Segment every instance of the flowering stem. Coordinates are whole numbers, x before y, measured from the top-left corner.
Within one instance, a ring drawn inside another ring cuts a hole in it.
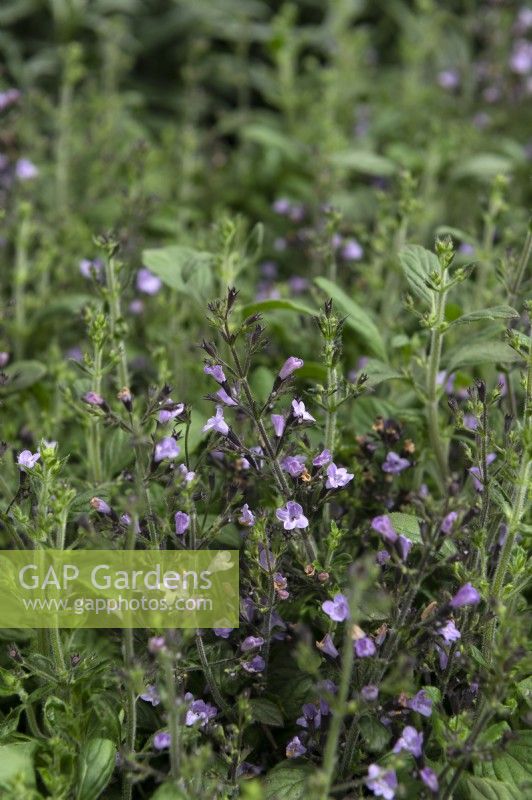
[[[89,448],[89,461],[91,466],[92,480],[97,484],[101,483],[103,478],[102,471],[101,444],[100,420],[91,418],[90,423]],[[94,351],[93,386],[93,391],[99,395],[101,394],[102,372],[102,348],[100,344],[95,344]]]
[[[165,684],[167,695],[168,724],[170,736],[170,769],[173,780],[177,781],[179,777],[180,749],[180,733],[179,720],[180,712],[177,706],[177,699],[175,687],[175,678],[172,663],[172,656],[167,650],[161,653],[162,658]]]
[[[224,699],[215,681],[205,650],[201,635],[198,631],[196,637],[196,644],[197,650],[203,670],[205,678],[213,698],[215,702],[218,706],[229,718],[233,718],[233,713],[228,703]]]
[[[132,683],[127,689],[126,728],[126,746],[127,758],[133,758],[135,751],[136,729],[137,725],[136,692]],[[123,641],[124,651],[124,662],[127,671],[131,671],[134,667],[135,658],[134,641],[134,630],[127,627],[124,631]],[[125,546],[127,552],[134,550],[136,541],[136,526],[137,520],[134,516],[128,527]],[[132,777],[127,767],[124,772],[122,787],[122,800],[131,800],[132,794]]]
[[[119,288],[116,277],[116,264],[113,256],[109,255],[105,260],[106,280],[108,295],[111,340],[117,344],[119,358],[118,363],[118,374],[120,387],[127,387],[129,384],[127,362],[126,351],[124,342],[122,338],[118,336],[118,326],[121,318],[120,299]]]
[[[31,232],[30,209],[29,204],[25,203],[20,206],[21,220],[16,242],[15,266],[14,275],[14,291],[15,321],[14,352],[17,360],[23,356],[23,346],[25,335],[25,286],[28,276],[28,246]]]
[[[444,485],[447,477],[447,458],[445,446],[440,436],[438,413],[438,375],[442,351],[443,337],[441,327],[444,322],[446,291],[443,289],[437,293],[435,307],[436,320],[431,333],[431,341],[428,365],[426,390],[428,399],[427,410],[428,433],[432,450],[434,454],[442,482]],[[442,284],[446,281],[446,269],[441,272]]]

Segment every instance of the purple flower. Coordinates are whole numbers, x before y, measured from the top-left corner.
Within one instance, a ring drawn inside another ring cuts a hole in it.
[[[171,742],[171,735],[167,732],[160,732],[155,734],[153,738],[153,745],[156,750],[162,750],[166,749],[170,746]]]
[[[395,744],[392,752],[397,754],[404,750],[412,754],[417,758],[421,756],[423,741],[423,733],[417,731],[413,726],[406,726],[403,731],[400,737]]]
[[[298,357],[290,356],[285,362],[281,368],[279,372],[279,378],[283,381],[285,380],[293,374],[293,372],[299,369],[304,365],[304,361]]]
[[[301,455],[297,456],[286,456],[281,462],[281,466],[283,470],[289,473],[291,477],[297,477],[304,472],[305,468],[306,457]]]
[[[154,685],[148,685],[144,693],[140,695],[140,698],[146,702],[152,703],[150,704],[155,707],[160,704],[161,700],[159,693]]]
[[[365,780],[365,784],[375,796],[384,798],[384,800],[392,800],[395,796],[395,790],[398,784],[396,774],[394,770],[386,770],[375,764],[371,764],[368,769],[368,774]]]
[[[2,368],[8,364],[10,356],[8,352],[4,351],[0,351],[0,368]]]
[[[192,702],[186,714],[185,723],[187,726],[191,726],[198,722],[200,723],[199,727],[203,728],[209,721],[217,715],[218,711],[216,707],[200,699]]]
[[[277,198],[272,205],[272,209],[275,213],[283,216],[288,214],[292,206],[291,202],[286,198]]]
[[[190,483],[196,476],[196,472],[189,470],[185,464],[181,464],[178,469],[179,473],[181,474],[184,479],[186,483]]]
[[[223,368],[219,365],[204,365],[204,373],[211,376],[216,381],[220,384],[226,383],[226,377],[224,373]]]
[[[225,639],[229,638],[231,632],[235,629],[231,628],[214,628],[214,633],[217,637]]]
[[[286,746],[286,756],[290,759],[299,757],[305,754],[307,750],[304,746],[300,740],[298,736],[294,736]]]
[[[403,561],[405,562],[412,547],[413,543],[409,538],[404,536],[405,535],[400,535],[397,542],[396,546],[399,552],[400,556]]]
[[[91,507],[96,511],[101,514],[107,515],[111,514],[111,509],[107,502],[102,499],[98,497],[93,497],[90,501]]]
[[[452,608],[459,608],[465,606],[478,604],[481,599],[479,592],[468,582],[460,588],[451,600],[449,604]]]
[[[216,406],[216,415],[208,419],[207,423],[203,427],[203,432],[207,432],[213,430],[225,436],[229,433],[229,427],[224,418],[223,410],[221,406]]]
[[[482,476],[480,468],[481,467],[475,466],[471,468],[470,467],[469,472],[472,477],[475,490],[478,492],[482,492],[483,490]],[[486,462],[489,466],[496,458],[496,453],[489,453],[486,458]]]
[[[276,437],[281,437],[284,431],[285,425],[285,420],[284,416],[276,414],[271,414],[271,420],[272,424]]]
[[[445,624],[439,627],[437,631],[438,634],[443,637],[444,641],[449,644],[461,638],[461,632],[457,629],[453,620],[448,620]]]
[[[420,777],[423,782],[431,792],[436,793],[439,791],[439,784],[437,776],[435,772],[429,767],[425,767],[420,770]]]
[[[39,173],[38,168],[28,158],[21,158],[16,162],[15,169],[15,174],[18,180],[25,181],[33,179],[37,177]]]
[[[155,445],[154,458],[155,463],[158,463],[166,459],[172,460],[178,457],[180,452],[180,448],[173,437],[165,437]]]
[[[446,534],[450,534],[455,523],[458,517],[457,512],[451,510],[444,518],[441,524],[441,531]]]
[[[346,596],[340,593],[334,596],[333,600],[324,601],[322,605],[322,609],[330,618],[332,620],[336,622],[341,622],[347,619],[349,615],[349,604]]]
[[[305,278],[301,276],[294,275],[289,278],[288,284],[293,294],[296,295],[301,294],[307,290],[309,286],[309,281]]]
[[[324,449],[320,454],[313,459],[313,465],[317,467],[321,467],[327,465],[331,460],[332,456],[329,450]]]
[[[139,298],[134,298],[129,304],[128,308],[130,313],[134,315],[141,315],[144,310],[144,301]]]
[[[378,687],[372,684],[369,684],[361,688],[361,695],[366,702],[373,702],[378,699],[379,691]]]
[[[359,242],[355,239],[347,239],[344,244],[341,251],[341,255],[344,260],[351,261],[357,261],[362,259],[364,252],[362,247]]]
[[[343,467],[339,467],[333,462],[327,467],[327,473],[326,488],[329,489],[342,488],[353,479],[354,475],[347,472],[347,469]]]
[[[384,472],[391,474],[398,474],[410,466],[410,462],[405,458],[400,457],[399,455],[392,451],[387,454],[386,458],[381,467]]]
[[[438,82],[441,87],[447,90],[450,90],[458,87],[460,82],[459,74],[456,70],[452,69],[449,69],[438,72]]]
[[[89,405],[101,407],[106,405],[104,398],[99,394],[93,391],[89,391],[83,395],[82,399]]]
[[[100,275],[103,269],[103,262],[99,259],[90,260],[88,259],[82,259],[79,263],[79,268],[80,272],[85,278],[90,279],[93,275],[96,277]]]
[[[154,295],[158,293],[162,285],[161,279],[145,268],[138,270],[136,283],[137,289],[145,294]]]
[[[247,503],[242,506],[240,515],[238,518],[238,522],[242,525],[248,527],[252,527],[255,523],[255,517],[253,513],[249,508],[249,506]]]
[[[412,698],[407,701],[407,706],[412,710],[426,717],[430,717],[432,713],[432,701],[424,689],[422,689]]]
[[[302,707],[303,715],[295,721],[297,724],[304,728],[311,728],[318,731],[321,726],[321,719],[322,715],[321,708],[319,703],[305,703]]]
[[[338,658],[339,653],[334,644],[332,638],[330,634],[326,634],[322,640],[316,642],[317,648],[326,655],[330,656],[332,658]]]
[[[272,552],[263,546],[259,544],[259,564],[266,572],[270,572],[275,567],[276,561],[275,557]]]
[[[379,550],[376,555],[376,561],[379,566],[384,566],[390,559],[391,558],[390,553],[386,550]]]
[[[524,39],[520,39],[514,44],[509,63],[512,70],[515,74],[526,76],[532,71],[532,43]]]
[[[152,654],[156,654],[166,649],[166,639],[162,636],[157,636],[155,637],[150,637],[148,641],[148,651]]]
[[[293,414],[294,418],[300,422],[308,421],[309,422],[315,422],[315,418],[306,411],[305,405],[303,401],[293,400],[292,403]]]
[[[23,450],[18,456],[17,460],[17,464],[22,468],[33,468],[37,462],[40,458],[40,453],[38,452],[32,454],[30,450]]]
[[[177,511],[174,518],[175,522],[175,531],[177,535],[183,535],[189,527],[190,521],[190,516],[184,512],[180,511]]]
[[[226,405],[231,406],[236,406],[237,402],[229,395],[222,386],[216,393],[216,397],[222,402]]]
[[[276,510],[276,518],[283,522],[283,526],[285,530],[292,530],[296,528],[301,529],[308,527],[309,522],[307,518],[303,513],[302,507],[299,503],[292,501],[288,501],[285,506]]]
[[[180,403],[175,405],[172,400],[168,398],[165,403],[166,407],[161,409],[159,412],[158,419],[159,423],[164,424],[168,423],[170,420],[174,419],[182,414],[184,410],[184,404]]]
[[[383,515],[372,518],[371,527],[381,535],[387,542],[393,543],[398,540],[398,535],[393,526],[390,517],[387,515]]]
[[[283,574],[278,572],[274,574],[273,579],[274,588],[280,600],[284,600],[288,599],[289,595],[287,588],[288,583],[286,577],[282,575]]]
[[[244,670],[250,673],[259,673],[263,671],[265,667],[265,660],[261,656],[257,655],[252,659],[248,662],[243,662],[242,666]]]
[[[19,99],[21,95],[19,90],[14,88],[10,88],[3,92],[0,92],[0,111],[4,110],[15,104]]]
[[[264,643],[263,637],[259,636],[247,636],[240,645],[242,652],[247,652],[251,650],[260,648]]]
[[[354,648],[356,656],[360,658],[370,657],[376,654],[376,648],[374,642],[370,637],[366,636],[361,637],[356,639],[354,643]]]

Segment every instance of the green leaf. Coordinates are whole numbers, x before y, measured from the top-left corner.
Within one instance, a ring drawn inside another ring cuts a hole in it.
[[[459,317],[449,324],[449,328],[455,326],[485,320],[510,319],[514,319],[520,317],[517,311],[509,306],[501,305],[472,312]]]
[[[308,779],[312,773],[312,769],[306,765],[298,765],[288,761],[284,761],[279,764],[270,771],[266,776],[265,781],[265,800],[307,800],[308,796]]]
[[[510,172],[514,169],[515,164],[513,159],[499,154],[482,153],[470,157],[457,164],[452,171],[451,175],[452,179],[473,178],[490,181],[500,174],[506,174]]]
[[[332,298],[339,310],[347,315],[346,324],[354,330],[365,342],[375,355],[386,361],[386,351],[384,342],[379,329],[372,316],[345,293],[339,286],[325,278],[319,277],[314,281],[328,297]]]
[[[432,304],[433,293],[427,284],[430,275],[434,272],[439,273],[439,260],[435,254],[419,245],[408,245],[401,250],[399,254],[399,258],[404,275],[412,291],[420,298],[424,300],[427,304]]]
[[[397,173],[397,164],[390,159],[370,151],[359,149],[350,149],[331,155],[329,158],[330,163],[336,166],[344,168],[351,171],[378,177],[387,177]]]
[[[400,512],[391,512],[389,516],[393,526],[397,533],[401,534],[409,538],[415,543],[419,543],[422,541],[418,519],[413,515]]]
[[[365,385],[368,388],[373,388],[381,383],[395,379],[401,379],[405,378],[402,374],[385,363],[376,359],[369,359],[360,371],[366,375],[368,379]]]
[[[0,787],[4,788],[8,788],[10,783],[16,780],[23,781],[26,786],[35,786],[35,775],[33,763],[33,754],[36,744],[35,742],[19,742],[0,746]]]
[[[528,730],[515,731],[516,739],[510,742],[503,753],[497,756],[490,762],[479,762],[476,771],[483,779],[495,779],[503,785],[511,792],[510,797],[521,798],[525,797],[527,789],[532,785],[532,731]]]
[[[109,782],[115,767],[116,759],[116,749],[114,744],[110,739],[93,738],[83,745],[79,758],[79,779],[77,800],[96,800],[102,793]]]
[[[524,795],[515,792],[512,787],[506,786],[502,781],[476,777],[468,777],[466,784],[466,789],[469,800],[523,800]]]
[[[296,313],[314,316],[317,312],[311,308],[303,304],[287,299],[272,299],[249,304],[240,309],[244,318],[257,313],[266,313],[270,311],[282,310],[291,311]]]
[[[382,752],[387,746],[391,738],[391,734],[384,725],[379,722],[373,717],[366,716],[359,719],[359,727],[362,736],[368,748],[372,752]]]
[[[174,783],[165,783],[158,787],[154,794],[151,795],[151,800],[189,800],[189,795],[182,790],[176,787]]]
[[[253,142],[268,148],[276,149],[288,158],[293,159],[297,158],[301,150],[294,139],[285,135],[274,128],[259,124],[251,124],[240,128],[239,134],[245,140]]]
[[[175,245],[163,248],[145,250],[142,255],[143,263],[169,287],[192,298],[202,304],[211,296],[214,279],[213,274],[214,257],[210,252],[198,251],[188,247]]]
[[[506,343],[495,340],[485,340],[463,345],[449,352],[447,356],[447,371],[450,372],[461,366],[474,366],[485,363],[514,363],[520,361],[521,357]]]
[[[252,717],[255,721],[272,726],[283,726],[284,722],[282,713],[278,706],[272,701],[262,698],[257,698],[250,701]]]
[[[0,385],[0,392],[6,394],[12,393],[23,390],[36,383],[45,375],[47,370],[45,365],[35,360],[22,361],[14,362],[3,369],[4,374],[8,377],[8,381],[4,385]]]

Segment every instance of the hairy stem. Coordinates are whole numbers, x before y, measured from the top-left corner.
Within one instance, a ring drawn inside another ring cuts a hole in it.
[[[431,334],[431,340],[426,382],[427,400],[427,416],[429,440],[433,451],[442,483],[446,482],[448,470],[446,448],[440,434],[438,410],[439,406],[438,393],[438,375],[442,351],[443,335],[441,328],[444,321],[446,292],[443,290],[437,293],[435,308],[436,319]],[[442,281],[445,282],[446,276],[446,270],[442,270]]]

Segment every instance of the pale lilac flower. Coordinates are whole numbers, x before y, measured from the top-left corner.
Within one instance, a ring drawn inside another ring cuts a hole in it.
[[[298,736],[294,736],[286,746],[286,756],[290,759],[299,757],[305,754],[307,750],[304,746],[300,740]]]
[[[222,386],[216,393],[216,397],[222,402],[226,405],[231,406],[236,406],[237,403],[230,394],[227,393],[225,389]]]
[[[252,527],[255,523],[255,517],[253,513],[249,508],[249,506],[247,503],[242,506],[240,514],[238,518],[238,522],[242,525],[248,527]]]
[[[394,528],[390,518],[388,515],[383,515],[372,518],[371,527],[383,537],[387,542],[393,543],[398,539],[398,535]]]
[[[330,656],[332,658],[338,658],[339,653],[335,646],[330,634],[326,634],[322,640],[316,642],[317,648],[326,655]]]
[[[295,721],[297,724],[304,728],[311,728],[315,730],[319,730],[321,726],[322,711],[319,704],[315,703],[305,703],[302,707],[303,715]]]
[[[304,361],[298,357],[290,356],[285,362],[281,368],[279,372],[279,378],[283,381],[285,380],[293,374],[293,372],[299,369],[304,365]]]
[[[391,557],[390,554],[387,550],[381,550],[377,552],[376,557],[376,561],[379,566],[383,566],[389,561]]]
[[[145,692],[142,694],[140,694],[140,699],[144,700],[145,702],[149,702],[152,706],[156,707],[160,704],[161,700],[159,693],[156,687],[150,684],[146,688]]]
[[[38,452],[32,454],[30,450],[23,450],[18,456],[17,460],[17,464],[22,468],[26,468],[30,469],[34,467],[37,462],[40,458],[40,453]]]
[[[421,779],[425,785],[431,792],[436,793],[439,791],[439,784],[437,776],[435,772],[429,767],[425,767],[420,770],[420,775]]]
[[[410,466],[410,462],[405,458],[400,457],[399,455],[392,451],[387,454],[386,458],[381,467],[384,472],[392,474],[398,474]]]
[[[423,742],[423,733],[417,731],[413,726],[406,726],[393,748],[393,753],[397,754],[404,750],[410,753],[417,758],[421,757]]]
[[[305,405],[303,401],[293,400],[292,402],[293,416],[300,422],[308,421],[309,422],[315,422],[315,418],[306,411]]]
[[[430,717],[432,713],[432,701],[425,690],[423,689],[407,701],[408,708],[426,717]]]
[[[355,238],[346,240],[341,250],[341,255],[344,260],[351,261],[358,261],[362,259],[364,252],[363,248]]]
[[[287,472],[292,477],[297,477],[304,472],[305,468],[306,457],[302,455],[297,456],[286,456],[281,462],[282,469]]]
[[[287,587],[288,583],[286,577],[278,572],[274,574],[273,579],[274,588],[279,599],[285,601],[289,596],[289,592],[287,591]]]
[[[144,302],[139,298],[134,298],[129,304],[128,308],[130,313],[137,316],[142,314],[144,311]]]
[[[477,492],[482,492],[483,490],[482,476],[480,468],[481,467],[476,466],[469,468],[469,472],[472,477],[474,487]],[[496,459],[496,453],[489,453],[486,457],[486,462],[488,466]]]
[[[189,470],[185,464],[181,464],[178,468],[179,473],[181,474],[183,478],[186,483],[190,483],[196,476],[196,472]]]
[[[231,632],[235,629],[231,628],[214,628],[213,630],[215,635],[220,638],[226,639],[230,637]]]
[[[9,353],[5,351],[0,351],[0,369],[4,367],[8,364],[10,357]]]
[[[276,437],[281,437],[284,431],[285,425],[285,420],[284,416],[276,414],[271,414],[271,420],[272,424]]]
[[[185,723],[187,726],[191,726],[198,722],[200,728],[205,727],[209,721],[215,717],[218,713],[217,707],[200,699],[193,701],[187,711],[185,719]]]
[[[309,522],[307,518],[303,513],[302,507],[299,503],[292,501],[288,501],[285,506],[276,510],[276,518],[283,522],[283,526],[285,530],[292,530],[296,528],[301,529],[308,527]]]
[[[39,173],[39,171],[35,164],[26,158],[21,158],[16,162],[15,169],[15,174],[18,180],[23,181],[31,180],[37,177]]]
[[[83,395],[82,399],[89,405],[100,407],[106,405],[104,398],[99,394],[93,391],[89,391]]]
[[[330,462],[333,457],[328,449],[324,449],[320,454],[313,459],[313,466],[320,467],[324,466]]]
[[[393,800],[395,797],[395,791],[398,784],[396,774],[394,770],[386,770],[375,764],[371,764],[368,769],[368,774],[365,780],[365,784],[376,797],[381,797],[385,800]]]
[[[159,412],[158,419],[159,423],[165,424],[179,416],[183,413],[185,407],[183,403],[174,404],[172,400],[169,397],[164,404],[166,407],[161,409]]]
[[[145,268],[141,268],[137,273],[136,285],[138,290],[144,293],[152,296],[158,293],[162,286],[162,282],[160,278],[152,273],[151,271]]]
[[[290,201],[286,198],[279,198],[274,201],[272,205],[272,209],[275,213],[283,216],[288,214],[292,205]]]
[[[458,72],[453,69],[448,69],[438,72],[438,82],[441,87],[447,90],[457,88],[460,82],[460,78]]]
[[[153,740],[153,745],[156,750],[163,750],[169,748],[171,741],[171,735],[167,732],[159,732],[154,735]]]
[[[334,462],[327,467],[327,473],[326,488],[329,489],[341,488],[345,486],[353,479],[354,475],[347,472],[347,469],[343,467],[337,467]]]
[[[366,636],[361,637],[356,639],[354,643],[354,648],[356,656],[360,658],[370,657],[376,654],[376,648],[374,642],[370,637]]]
[[[165,437],[155,445],[154,458],[155,463],[158,463],[166,459],[172,460],[178,457],[180,452],[180,448],[173,437]]]
[[[524,39],[521,39],[515,42],[510,58],[510,67],[515,74],[526,76],[532,71],[532,43]]]
[[[175,529],[176,535],[183,535],[189,527],[190,521],[190,516],[184,512],[180,511],[177,511],[174,517],[175,523]]]
[[[323,601],[322,609],[330,618],[332,620],[336,622],[341,622],[345,620],[349,617],[349,604],[346,596],[340,593],[337,593],[332,600]]]
[[[476,588],[474,588],[470,582],[468,582],[460,588],[451,600],[449,604],[452,608],[459,608],[465,606],[478,604],[482,598]]]
[[[413,545],[413,542],[407,537],[400,535],[397,542],[396,546],[399,552],[400,556],[403,561],[407,561],[406,560]]]
[[[261,656],[257,655],[251,661],[241,663],[244,670],[250,673],[259,673],[263,671],[265,667],[265,660]]]
[[[21,95],[20,91],[14,88],[10,88],[3,92],[0,92],[0,111],[4,110],[15,104],[19,99]]]
[[[297,295],[301,294],[307,290],[309,286],[309,281],[305,278],[301,276],[294,275],[289,278],[288,284],[293,294]]]
[[[377,686],[373,684],[369,684],[361,688],[361,694],[363,698],[366,702],[373,702],[377,699],[379,694],[379,690]]]
[[[216,415],[208,419],[207,423],[203,427],[203,432],[207,432],[213,430],[225,436],[229,433],[229,427],[224,418],[223,410],[221,406],[216,406]]]
[[[441,524],[440,528],[443,533],[447,534],[451,533],[454,525],[458,517],[457,512],[451,510],[444,518]]]
[[[447,622],[443,625],[438,628],[437,633],[442,636],[445,642],[449,644],[460,639],[461,635],[460,631],[457,629],[453,620],[447,620]]]
[[[80,272],[85,278],[90,279],[93,275],[97,277],[100,275],[103,269],[103,262],[99,259],[94,259],[92,260],[83,258],[79,263],[79,268]]]
[[[222,367],[219,365],[204,365],[204,373],[213,377],[215,381],[221,384],[226,383],[226,377]]]
[[[111,509],[108,503],[102,499],[98,497],[94,497],[90,500],[90,504],[93,509],[99,513],[106,515],[111,514]]]
[[[260,636],[254,636],[250,635],[243,640],[240,646],[242,652],[247,652],[252,650],[261,648],[264,643],[264,638]]]
[[[155,637],[150,637],[148,640],[148,651],[152,654],[156,654],[166,649],[166,639],[162,636],[157,636]]]

